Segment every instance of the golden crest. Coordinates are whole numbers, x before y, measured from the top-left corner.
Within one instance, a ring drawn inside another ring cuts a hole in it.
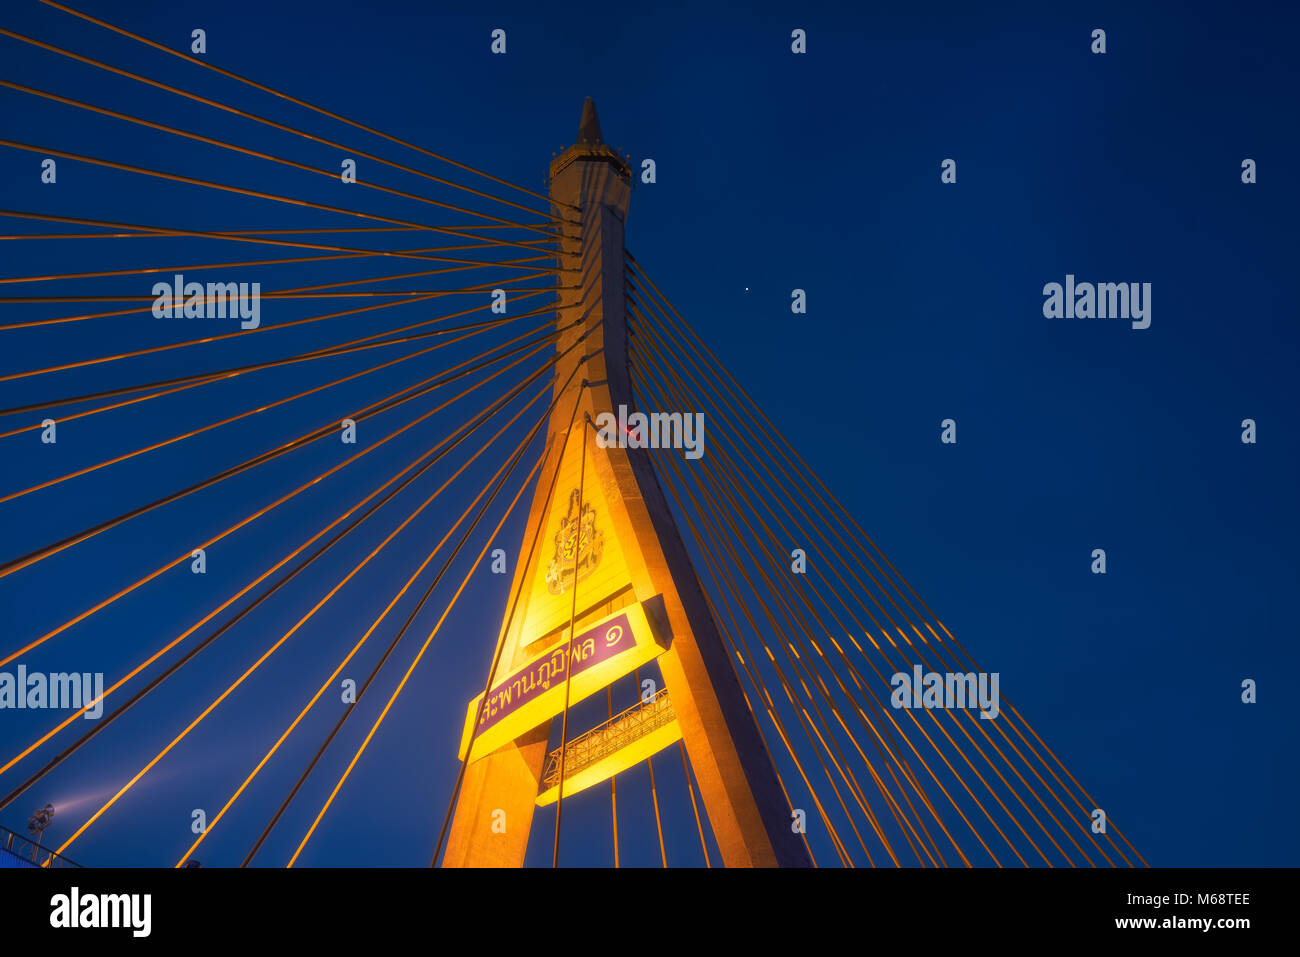
[[[545,578],[548,592],[554,595],[563,594],[572,583],[584,579],[595,569],[603,553],[604,533],[596,527],[596,511],[590,503],[583,502],[579,508],[579,490],[574,489],[570,495],[567,513],[560,518],[559,529],[554,537],[555,552],[548,566]]]

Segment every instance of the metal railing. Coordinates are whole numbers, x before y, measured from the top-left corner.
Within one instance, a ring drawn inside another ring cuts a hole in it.
[[[0,825],[0,845],[6,851],[23,861],[30,862],[33,866],[55,868],[80,868],[80,865],[26,837],[20,835]]]
[[[566,780],[638,739],[675,720],[675,714],[666,688],[662,688],[649,702],[639,702],[593,729],[569,741],[564,749],[564,776]],[[559,781],[560,748],[548,753],[542,780],[544,791],[557,786]]]

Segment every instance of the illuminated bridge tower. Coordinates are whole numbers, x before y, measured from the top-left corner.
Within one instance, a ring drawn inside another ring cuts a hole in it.
[[[470,755],[442,866],[522,866],[535,806],[555,802],[560,768],[547,746],[553,727],[567,708],[656,659],[666,686],[657,696],[581,735],[570,725],[564,763],[564,796],[589,787],[683,739],[723,861],[726,866],[808,866],[807,850],[791,826],[792,815],[646,451],[600,447],[593,423],[602,412],[635,411],[628,367],[624,277],[624,226],[630,194],[630,166],[603,142],[594,104],[585,102],[577,142],[551,163],[550,192],[556,217],[579,218],[560,245],[567,278],[558,306],[557,402],[550,415],[546,449],[499,637],[490,695],[470,701],[460,749]]]

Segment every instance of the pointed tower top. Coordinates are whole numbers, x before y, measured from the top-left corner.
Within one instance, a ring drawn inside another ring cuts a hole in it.
[[[627,161],[604,142],[595,104],[591,97],[587,97],[583,104],[580,123],[576,141],[551,162],[551,172],[552,178],[577,160],[595,161],[613,166],[624,180],[630,179],[630,167]]]
[[[583,105],[578,137],[576,142],[580,144],[594,145],[603,144],[603,140],[596,108],[593,99],[588,96]]]

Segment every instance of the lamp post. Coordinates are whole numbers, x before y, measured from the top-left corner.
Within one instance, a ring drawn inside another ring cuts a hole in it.
[[[38,862],[40,843],[43,832],[51,823],[55,813],[55,809],[52,804],[47,803],[44,807],[38,810],[33,814],[28,823],[28,830],[31,834],[33,843],[32,858],[34,862]]]

